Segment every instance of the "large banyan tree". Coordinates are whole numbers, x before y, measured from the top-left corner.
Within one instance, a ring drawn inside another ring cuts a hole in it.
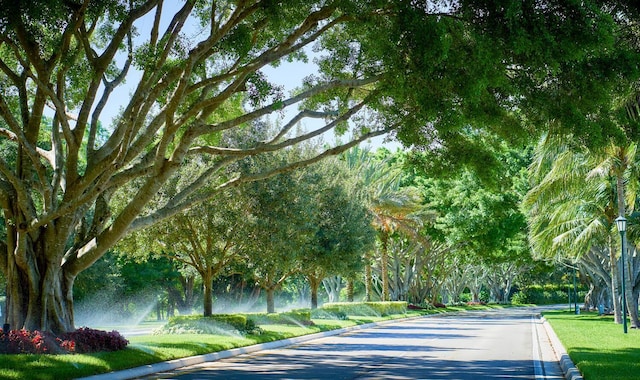
[[[458,131],[464,127],[502,136],[523,135],[522,121],[537,122],[549,114],[538,110],[552,103],[561,114],[568,99],[562,96],[566,84],[582,79],[572,90],[595,90],[607,85],[607,74],[600,75],[597,86],[576,75],[597,52],[610,52],[615,63],[616,39],[610,36],[616,25],[599,4],[581,1],[525,1],[285,0],[84,0],[44,1],[1,0],[0,5],[0,269],[7,281],[6,320],[11,326],[60,332],[74,329],[73,284],[77,275],[98,260],[126,234],[155,224],[207,199],[218,189],[264,178],[343,151],[362,141],[391,131],[405,143],[436,151],[459,151],[461,160],[473,161],[472,149],[482,149]],[[234,172],[232,164],[244,158],[287,148],[331,131],[348,136],[315,157],[247,176]],[[266,68],[287,61],[305,61],[315,59],[319,72],[302,80],[295,92],[286,93],[264,73]],[[269,115],[278,120],[279,131],[253,144],[232,145],[224,133],[243,128]],[[186,186],[163,196],[185,161],[201,163],[199,171],[189,173]],[[572,118],[596,98],[592,96],[571,104]],[[595,117],[579,126],[588,133],[598,129]],[[524,117],[529,110],[537,110],[535,119]],[[295,126],[306,119],[315,119],[301,128]]]

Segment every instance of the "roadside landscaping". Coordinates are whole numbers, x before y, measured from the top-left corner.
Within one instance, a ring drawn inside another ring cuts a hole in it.
[[[574,363],[583,375],[585,380],[624,380],[640,378],[640,330],[629,328],[627,334],[623,334],[623,325],[613,323],[613,316],[600,316],[596,313],[586,313],[578,315],[568,311],[551,311],[543,313],[544,317],[548,320]]]
[[[0,379],[69,379],[81,377],[191,356],[221,351],[234,348],[273,341],[373,322],[432,314],[473,310],[482,310],[505,307],[501,305],[471,305],[425,310],[410,310],[405,313],[382,316],[351,316],[347,319],[312,319],[313,325],[297,324],[260,324],[260,333],[241,335],[236,333],[143,335],[128,338],[130,345],[125,349],[120,351],[85,354],[73,354],[57,355],[35,354],[0,355]]]

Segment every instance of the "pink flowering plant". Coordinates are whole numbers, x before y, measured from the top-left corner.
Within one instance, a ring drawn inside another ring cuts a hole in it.
[[[116,331],[109,332],[87,328],[80,328],[75,331],[66,333],[56,336],[51,333],[36,331],[30,331],[23,329],[5,332],[0,329],[0,354],[19,354],[23,353],[42,354],[75,353],[87,353],[103,351],[114,351],[126,348],[129,342]]]

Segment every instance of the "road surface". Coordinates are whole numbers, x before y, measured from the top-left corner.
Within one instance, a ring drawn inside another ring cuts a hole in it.
[[[317,339],[303,344],[265,351],[207,363],[146,377],[145,379],[331,379],[449,379],[469,380],[490,379],[514,379],[557,380],[564,379],[550,347],[540,321],[534,317],[538,310],[523,308],[430,317],[393,323],[336,336]]]

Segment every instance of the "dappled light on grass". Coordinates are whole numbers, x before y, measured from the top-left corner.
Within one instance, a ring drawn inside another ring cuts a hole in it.
[[[132,347],[141,350],[153,350],[155,354],[173,358],[180,357],[204,354],[256,343],[255,339],[240,337],[234,337],[226,335],[202,334],[190,334],[168,335],[141,336],[132,338]]]
[[[309,326],[304,325],[303,323],[295,319],[290,317],[284,316],[283,319],[288,323],[296,326],[304,330],[310,330]]]
[[[273,335],[276,340],[285,338],[289,338],[313,333],[321,331],[317,326],[290,325],[283,325],[279,324],[277,325],[266,325],[262,326],[264,333],[260,336],[267,335]]]
[[[83,354],[49,355],[42,355],[21,354],[17,355],[0,355],[0,378],[5,379],[23,379],[27,378],[37,380],[55,380],[72,378],[100,373],[108,372],[112,369],[109,359],[105,360],[100,358],[98,354],[88,355]],[[121,352],[129,351],[128,349]]]
[[[571,358],[587,380],[621,380],[640,378],[640,331],[635,329],[629,329],[628,334],[624,334],[622,325],[613,323],[613,316],[599,316],[595,313],[584,313],[578,316],[571,312],[545,312],[544,314],[558,336]]]

